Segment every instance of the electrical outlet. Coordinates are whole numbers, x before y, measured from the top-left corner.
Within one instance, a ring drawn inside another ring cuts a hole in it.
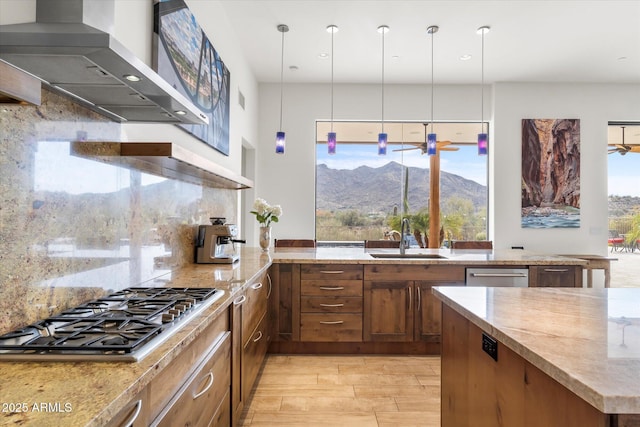
[[[497,341],[488,335],[482,332],[482,350],[486,353],[496,361],[498,360],[498,345]]]

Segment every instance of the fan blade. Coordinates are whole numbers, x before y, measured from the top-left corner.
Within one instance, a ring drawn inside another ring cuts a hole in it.
[[[391,150],[394,152],[401,151],[405,151],[421,149],[421,147],[412,147],[414,148],[409,148],[397,149]]]
[[[446,140],[444,141],[438,141],[435,143],[439,146],[441,145],[443,146],[447,145],[452,144],[452,141]]]
[[[629,151],[636,153],[640,153],[640,146],[632,146]]]

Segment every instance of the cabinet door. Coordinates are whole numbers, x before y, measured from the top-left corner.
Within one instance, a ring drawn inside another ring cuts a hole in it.
[[[582,268],[579,266],[560,266],[551,265],[547,266],[530,266],[530,287],[582,287]]]
[[[272,319],[270,336],[273,341],[298,341],[300,330],[299,326],[300,318],[300,264],[273,264],[271,271],[272,286],[271,305],[271,312]]]
[[[267,351],[267,318],[265,314],[259,323],[257,327],[246,342],[243,352],[242,385],[243,401],[247,402],[251,392]]]
[[[414,331],[413,304],[413,282],[401,281],[364,281],[364,312],[363,337],[364,341],[408,342],[413,340]]]
[[[229,391],[230,383],[230,375],[229,368],[231,360],[231,351],[230,334],[228,331],[222,339],[217,342],[207,356],[202,364],[184,385],[157,419],[153,422],[152,426],[201,425],[209,425],[213,420],[220,403],[223,402]],[[224,410],[229,411],[229,406]]]
[[[441,303],[432,293],[432,282],[416,281],[415,284],[416,298],[415,327],[415,341],[440,342],[442,329],[441,324],[441,315],[442,307]]]

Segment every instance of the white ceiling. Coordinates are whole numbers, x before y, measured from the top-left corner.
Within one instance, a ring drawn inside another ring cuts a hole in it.
[[[221,0],[222,5],[258,82],[280,82],[281,34],[276,27],[285,23],[291,30],[285,34],[284,82],[330,82],[330,60],[318,58],[321,53],[331,53],[331,36],[326,30],[327,25],[334,24],[340,28],[334,37],[334,82],[339,83],[380,83],[382,67],[382,37],[376,30],[379,25],[388,25],[391,29],[385,36],[385,83],[431,83],[431,36],[426,33],[427,26],[436,25],[441,28],[434,36],[434,83],[439,84],[476,84],[481,82],[481,36],[476,33],[478,26],[489,25],[491,30],[485,37],[485,82],[573,82],[640,83],[640,0],[570,1],[512,1],[352,0]],[[460,61],[460,55],[471,54],[471,60]],[[298,67],[296,71],[289,70],[290,65]],[[204,6],[199,1],[198,10]]]

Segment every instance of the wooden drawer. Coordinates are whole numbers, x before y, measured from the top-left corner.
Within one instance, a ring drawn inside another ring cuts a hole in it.
[[[216,342],[208,353],[203,363],[189,379],[159,416],[151,425],[156,426],[197,425],[205,420],[204,425],[208,425],[213,418],[217,408],[229,393],[230,387],[230,377],[231,347],[230,332],[226,332],[221,339]],[[230,412],[230,407],[226,407],[226,411]]]
[[[247,400],[252,390],[253,386],[266,354],[268,345],[267,336],[267,318],[266,314],[260,321],[257,327],[246,342],[243,354],[244,358],[243,375],[242,380],[243,384],[242,388],[245,402]]]
[[[443,265],[424,264],[418,265],[380,264],[382,265],[366,265],[364,269],[366,280],[386,281],[415,280],[438,282],[440,281],[465,283],[465,266]]]
[[[301,295],[314,296],[363,296],[363,284],[361,280],[301,280]]]
[[[314,279],[319,280],[363,280],[363,269],[362,265],[320,264],[301,264],[301,280],[310,280]]]
[[[550,265],[546,266],[531,266],[529,269],[529,287],[582,287],[582,267],[578,266],[563,266]]]
[[[145,427],[149,425],[148,420],[149,411],[148,388],[145,388],[140,392],[105,426],[108,427]]]
[[[230,394],[228,391],[223,400],[218,407],[208,427],[229,427],[231,424],[230,409],[229,411],[230,403]]]
[[[362,297],[327,296],[326,296],[301,296],[301,312],[306,313],[362,313],[363,301]]]
[[[154,419],[173,397],[178,390],[201,363],[212,343],[218,341],[229,329],[229,316],[227,311],[223,311],[215,321],[192,342],[166,367],[152,380],[148,386],[149,390],[149,403],[150,419]]]
[[[246,300],[243,305],[243,337],[247,337],[253,332],[261,318],[262,318],[267,311],[269,285],[264,274],[259,280],[247,287],[245,294],[246,296]]]
[[[316,342],[362,342],[362,314],[317,314],[305,313],[301,315],[301,332],[300,330],[301,341]]]

